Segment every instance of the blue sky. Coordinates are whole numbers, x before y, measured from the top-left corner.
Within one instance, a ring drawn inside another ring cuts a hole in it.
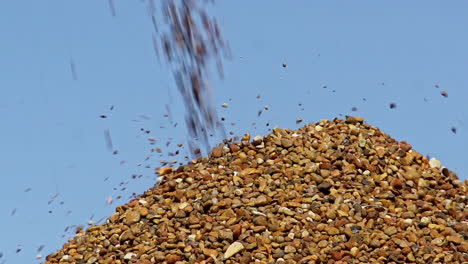
[[[65,230],[67,226],[86,225],[89,220],[97,221],[111,215],[116,205],[125,203],[133,193],[141,193],[155,183],[154,168],[159,166],[159,160],[174,160],[166,154],[153,156],[146,161],[152,147],[161,147],[164,153],[175,152],[178,143],[186,145],[186,131],[183,122],[184,109],[165,62],[159,63],[152,46],[152,25],[147,16],[145,1],[114,1],[116,16],[112,17],[108,1],[0,1],[0,119],[2,123],[0,135],[0,222],[0,263],[41,263],[44,259],[34,260],[37,254],[46,255],[58,249],[73,233]],[[211,82],[214,92],[213,100],[221,116],[226,117],[226,129],[238,135],[245,133],[264,135],[274,126],[297,128],[296,119],[300,116],[306,123],[348,115],[358,115],[398,140],[406,140],[419,152],[441,160],[443,165],[455,171],[463,179],[467,179],[468,113],[466,105],[468,81],[468,38],[465,33],[468,22],[466,1],[424,1],[288,1],[222,1],[211,10],[218,18],[233,53],[233,59],[225,62],[225,80],[213,78]],[[107,148],[104,134],[106,130],[110,132],[116,156]],[[171,112],[171,120],[165,116],[167,104]],[[258,117],[256,113],[265,106],[269,107]],[[149,136],[156,139],[155,146],[150,145]],[[76,80],[71,72],[71,63],[75,67]],[[106,203],[107,197],[114,198],[111,206]],[[187,151],[182,147],[179,162]],[[396,109],[389,109],[389,103],[396,103]],[[442,90],[448,93],[447,99],[441,95]],[[151,130],[150,134],[142,133],[141,129]],[[228,108],[220,107],[227,102]]]

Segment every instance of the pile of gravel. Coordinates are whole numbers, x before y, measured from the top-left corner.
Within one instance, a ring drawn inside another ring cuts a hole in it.
[[[104,224],[89,227],[86,231],[81,231],[60,250],[48,256],[46,263],[96,263],[109,264],[132,263],[138,264],[161,263],[418,263],[464,263],[468,262],[467,184],[460,181],[455,174],[435,160],[430,160],[417,152],[406,142],[398,142],[376,128],[364,123],[361,117],[347,117],[346,120],[323,121],[305,126],[295,131],[276,128],[268,135],[251,139],[247,134],[240,143],[228,142],[213,149],[210,157],[197,160],[176,169],[162,168],[157,171],[163,176],[161,183],[127,204],[116,208],[116,212]]]

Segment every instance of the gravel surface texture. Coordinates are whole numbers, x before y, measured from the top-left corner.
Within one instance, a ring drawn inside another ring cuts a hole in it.
[[[436,160],[430,160],[412,149],[410,143],[396,141],[378,129],[364,123],[361,117],[348,117],[344,120],[322,121],[294,130],[276,128],[265,137],[245,135],[240,142],[227,141],[212,150],[210,157],[201,158],[178,168],[161,168],[156,172],[162,175],[162,182],[127,204],[116,208],[116,212],[103,224],[78,231],[75,237],[56,252],[47,257],[46,264],[59,263],[145,264],[156,263],[423,263],[468,263],[467,182],[461,182],[456,175]]]

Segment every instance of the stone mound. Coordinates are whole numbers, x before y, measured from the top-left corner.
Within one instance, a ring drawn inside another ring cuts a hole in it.
[[[346,120],[321,121],[316,124],[309,124],[295,131],[276,128],[271,134],[251,140],[248,134],[239,142],[226,141],[224,145],[214,148],[210,157],[198,159],[176,169],[162,168],[157,171],[163,177],[160,183],[127,204],[116,208],[116,212],[104,224],[93,226],[81,231],[60,250],[47,257],[46,264],[59,263],[143,264],[158,263],[422,263],[464,263],[468,262],[467,184],[460,181],[455,174],[435,160],[430,160],[417,152],[406,142],[398,142],[376,128],[364,123],[361,117],[347,117]]]

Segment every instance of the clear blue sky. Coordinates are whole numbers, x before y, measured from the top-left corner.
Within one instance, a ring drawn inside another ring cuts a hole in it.
[[[186,131],[183,125],[183,108],[166,63],[158,63],[151,41],[152,25],[146,14],[145,1],[114,1],[117,16],[113,17],[107,1],[86,0],[76,1],[0,1],[0,173],[2,181],[0,188],[0,263],[36,263],[37,248],[44,244],[41,254],[46,255],[60,248],[73,233],[64,231],[68,225],[85,225],[91,219],[96,221],[111,214],[116,205],[125,203],[133,192],[141,193],[155,183],[154,169],[161,159],[171,160],[175,157],[155,155],[145,162],[151,147],[161,147],[165,153],[177,150],[176,143],[186,143]],[[463,179],[468,176],[468,114],[467,107],[468,91],[468,38],[466,34],[468,2],[464,1],[423,1],[221,1],[213,10],[219,20],[233,53],[233,59],[225,64],[225,81],[213,80],[215,95],[213,99],[220,115],[227,117],[226,128],[240,135],[246,132],[261,135],[268,133],[267,121],[273,126],[296,128],[295,119],[301,117],[305,123],[349,115],[361,115],[370,124],[378,127],[398,140],[406,140],[419,152],[439,159]],[[113,156],[107,147],[104,132],[108,128],[114,147],[119,153]],[[172,124],[165,116],[166,104],[170,105]],[[270,106],[259,118],[256,113],[265,106]],[[156,146],[149,145],[148,136],[156,138]],[[71,61],[76,69],[76,81],[71,73]],[[144,134],[139,128],[151,129],[151,135]],[[106,204],[106,197],[114,197],[111,205]],[[448,99],[440,95],[443,90],[448,91]],[[144,175],[136,179],[131,179],[131,174]],[[393,101],[397,106],[394,110],[388,107]],[[225,109],[221,107],[224,102],[230,105]],[[169,147],[164,144],[172,137]],[[450,130],[456,126],[456,135]],[[104,114],[108,119],[98,118]]]

